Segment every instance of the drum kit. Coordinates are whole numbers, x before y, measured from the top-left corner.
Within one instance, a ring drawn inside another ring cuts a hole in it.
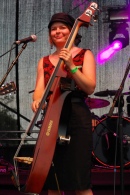
[[[114,115],[110,117],[107,117],[105,114],[103,118],[95,117],[94,124],[92,119],[93,133],[93,151],[92,153],[95,160],[104,167],[111,168],[120,168],[120,153],[119,132],[119,119],[118,115]],[[126,118],[122,117],[122,122],[123,140],[123,149],[124,157],[123,161],[125,167],[130,165],[130,122],[129,118]],[[86,104],[89,106],[90,110],[92,109],[96,109],[105,107],[110,105],[109,101],[103,99],[93,98],[88,97],[86,100]],[[116,94],[116,90],[108,90],[104,91],[94,93],[95,96],[104,97],[113,96]],[[122,94],[125,95],[129,95],[130,93],[130,92],[126,92]],[[116,157],[115,159],[115,155],[116,153]]]

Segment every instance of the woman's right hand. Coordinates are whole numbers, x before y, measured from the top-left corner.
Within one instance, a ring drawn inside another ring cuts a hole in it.
[[[36,112],[39,107],[40,101],[42,100],[34,100],[32,103],[31,107],[34,113],[35,112]]]
[[[32,103],[32,107],[31,105],[33,112],[36,112],[39,107],[41,100],[34,100]],[[42,107],[42,111],[43,110],[46,108],[47,104],[46,102],[45,102]]]

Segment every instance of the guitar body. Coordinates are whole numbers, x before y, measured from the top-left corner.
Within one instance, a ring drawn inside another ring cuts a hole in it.
[[[42,125],[38,139],[35,150],[35,154],[33,160],[32,168],[30,173],[31,177],[29,177],[27,183],[25,187],[25,192],[38,193],[40,193],[42,189],[49,171],[54,153],[56,143],[58,136],[58,130],[60,115],[64,101],[66,97],[69,92],[67,91],[63,93],[62,94],[60,89],[59,82],[60,77],[57,77],[54,82],[53,85],[54,86],[53,91],[55,91],[50,99],[46,114],[44,119],[44,123]]]

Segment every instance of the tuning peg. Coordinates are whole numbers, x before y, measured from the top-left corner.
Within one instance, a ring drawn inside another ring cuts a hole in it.
[[[93,15],[93,19],[95,23],[98,19],[98,15]]]
[[[97,3],[93,2],[94,3],[91,3],[90,7],[95,10],[98,10],[98,6]]]

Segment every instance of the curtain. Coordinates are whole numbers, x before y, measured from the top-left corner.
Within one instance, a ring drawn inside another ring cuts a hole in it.
[[[47,26],[51,16],[52,15],[57,12],[65,12],[71,14],[74,18],[78,18],[85,10],[91,1],[78,0],[68,0],[64,1],[58,0],[27,0],[25,1],[21,0],[17,1],[4,0],[0,0],[1,5],[0,10],[1,21],[0,22],[1,33],[0,34],[0,43],[1,41],[0,53],[1,55],[8,51],[15,40],[17,34],[19,39],[25,38],[34,34],[38,37],[36,42],[29,42],[24,50],[20,56],[18,62],[13,68],[9,74],[7,78],[5,83],[16,80],[16,66],[18,66],[19,86],[17,86],[17,90],[19,90],[19,110],[20,114],[25,117],[20,117],[20,129],[27,129],[29,124],[28,120],[31,120],[34,115],[31,109],[32,95],[31,91],[33,91],[35,87],[36,73],[36,69],[38,61],[42,56],[47,55],[53,51],[50,47],[48,40],[48,31]],[[110,27],[109,29],[110,22],[104,22],[104,18],[106,18],[108,13],[107,11],[109,7],[121,6],[125,6],[128,2],[121,0],[111,0],[109,1],[97,0],[98,6],[100,10],[98,14],[98,18],[97,22],[91,21],[93,25],[88,27],[82,27],[79,31],[82,36],[82,41],[79,46],[84,48],[88,48],[92,50],[95,56],[95,59],[97,59],[97,54],[102,50],[109,45],[109,35]],[[130,48],[129,45],[123,49],[118,52],[108,61],[104,65],[100,65],[97,61],[97,83],[95,93],[107,90],[117,90],[119,87],[124,75],[125,71],[129,58],[129,50]],[[105,97],[95,96],[94,94],[89,97],[94,98],[95,104],[98,98],[101,103],[95,108],[91,108],[91,112],[98,116],[99,118],[108,113],[113,101],[113,97]],[[17,110],[16,94],[12,93],[0,97],[1,102],[15,110]],[[9,57],[10,53],[8,53],[1,57],[1,80],[8,69]],[[127,77],[124,88],[124,92],[129,91],[130,79]],[[124,115],[127,116],[127,103],[126,99],[127,97],[125,94],[124,99],[125,103],[124,110]],[[11,53],[11,57],[10,64],[15,58],[16,50],[14,49]],[[105,100],[109,102],[109,106],[103,107],[102,101]],[[20,5],[18,10],[16,10],[16,1]],[[14,118],[17,118],[15,113],[10,111]],[[18,46],[18,51],[20,51],[22,47],[22,44]],[[18,16],[16,19],[16,11],[18,11]],[[114,113],[116,113],[118,109],[114,109]],[[40,115],[38,120],[41,120],[41,115]],[[18,29],[16,28],[16,24],[18,25]],[[1,104],[1,110],[3,107]]]

